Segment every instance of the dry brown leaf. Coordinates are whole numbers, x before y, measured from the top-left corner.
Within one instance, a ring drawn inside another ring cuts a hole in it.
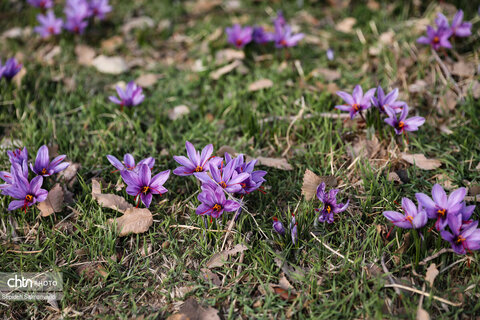
[[[101,206],[119,211],[123,213],[128,209],[134,207],[129,203],[122,197],[114,194],[102,194],[100,183],[96,179],[92,179],[92,196]]]
[[[109,74],[120,74],[128,70],[128,65],[122,57],[117,56],[113,56],[109,57],[104,55],[100,55],[93,59],[92,64],[99,72]]]
[[[419,168],[425,170],[433,170],[439,168],[442,164],[439,160],[435,159],[429,159],[424,156],[426,155],[420,154],[413,154],[401,153],[401,158],[407,162],[415,165]]]
[[[401,184],[403,184],[402,180],[401,179],[397,173],[392,171],[393,172],[389,172],[387,179],[388,181],[392,181],[397,182]]]
[[[76,268],[77,273],[84,276],[90,280],[93,280],[97,274],[105,278],[108,276],[108,273],[104,266],[100,263],[92,262],[88,262],[90,263],[84,263],[80,265]]]
[[[379,42],[384,45],[392,45],[394,40],[394,36],[395,34],[392,30],[388,30],[390,31],[385,32],[381,34],[380,34],[379,38]]]
[[[315,77],[321,77],[328,81],[333,81],[341,78],[341,73],[338,71],[333,69],[323,68],[315,68],[310,74]]]
[[[419,79],[414,82],[413,84],[409,85],[408,89],[410,93],[420,93],[425,91],[427,86],[427,82],[423,80]]]
[[[79,163],[73,163],[69,161],[70,165],[63,171],[59,173],[59,179],[64,181],[71,188],[76,181],[77,179],[77,173],[81,166]]]
[[[457,62],[453,65],[452,74],[460,77],[464,77],[466,78],[474,76],[475,72],[475,67],[473,64],[464,62],[465,61],[459,61],[461,62]]]
[[[201,14],[205,14],[205,13],[222,4],[222,0],[198,0],[196,1],[190,1],[186,3],[186,8],[189,13],[198,15]]]
[[[202,268],[201,270],[203,278],[207,281],[211,281],[215,286],[221,286],[222,283],[220,279],[217,274],[213,273],[210,269],[206,268]]]
[[[210,78],[217,80],[224,75],[232,71],[241,65],[241,61],[240,60],[236,60],[231,63],[216,70],[210,73]]]
[[[6,31],[2,33],[2,38],[6,38],[13,39],[22,37],[24,32],[23,33],[23,29],[19,27],[14,27],[14,28],[7,30]]]
[[[306,200],[310,200],[314,198],[316,194],[316,191],[319,185],[323,182],[325,182],[326,186],[330,187],[334,187],[338,184],[337,179],[333,176],[319,176],[310,170],[306,169],[303,179],[303,183],[301,191],[304,196]]]
[[[293,170],[293,166],[292,165],[288,163],[287,159],[283,158],[276,158],[260,157],[255,158],[258,160],[258,164],[265,166],[288,171]]]
[[[433,287],[433,284],[435,279],[439,273],[439,271],[437,268],[435,263],[432,263],[428,268],[426,273],[425,280],[429,283],[430,287]]]
[[[238,244],[233,247],[233,248],[229,250],[225,250],[214,254],[209,260],[206,264],[206,267],[210,269],[212,268],[219,267],[223,266],[227,260],[230,255],[234,255],[240,252],[242,252],[248,249],[244,244]]]
[[[376,136],[373,136],[369,141],[365,136],[360,136],[354,141],[349,149],[350,156],[354,159],[359,156],[364,158],[371,159],[377,155],[381,149],[381,144]]]
[[[152,28],[156,25],[153,19],[147,16],[140,16],[142,17],[137,17],[130,20],[121,27],[122,32],[126,34],[130,32],[130,31],[134,29],[139,29]]]
[[[153,223],[153,217],[150,211],[146,208],[136,208],[132,207],[125,210],[124,215],[118,218],[113,219],[109,219],[109,223],[116,223],[117,227],[119,231],[119,236],[125,236],[131,233],[137,234],[146,232]]]
[[[335,27],[336,30],[345,33],[351,33],[356,22],[356,19],[352,17],[348,17],[337,23],[337,25]]]
[[[430,320],[430,316],[428,312],[424,309],[421,307],[420,307],[417,309],[416,320]]]
[[[467,89],[468,90],[472,89],[471,90],[472,94],[475,99],[479,99],[480,97],[480,81],[476,80],[471,83],[471,88],[469,85]]]
[[[61,212],[64,199],[64,193],[62,187],[57,183],[48,193],[48,195],[45,201],[38,203],[37,207],[41,212],[41,217],[46,217],[56,212]]]
[[[157,83],[158,80],[161,76],[157,74],[149,73],[145,74],[143,74],[136,79],[135,82],[138,85],[144,88],[150,87]]]
[[[222,65],[228,62],[235,60],[242,60],[246,57],[244,51],[240,50],[237,50],[229,48],[228,49],[220,50],[215,54],[215,61],[217,65]]]
[[[77,60],[80,65],[91,66],[96,54],[94,49],[86,45],[77,45],[75,48],[75,53],[77,57]]]
[[[168,116],[170,120],[175,120],[180,118],[190,113],[190,110],[188,106],[184,105],[179,105],[170,110],[169,109]]]
[[[101,48],[108,53],[113,53],[118,47],[122,45],[124,41],[122,37],[117,35],[105,40],[102,40],[101,43]]]
[[[291,301],[296,299],[297,295],[297,294],[290,291],[284,289],[279,286],[277,286],[271,285],[274,292],[280,296],[280,298],[281,298],[286,301]]]
[[[380,9],[380,5],[377,1],[373,0],[368,0],[367,5],[368,8],[373,11],[376,11]]]
[[[251,91],[258,91],[264,89],[269,88],[273,86],[273,81],[272,81],[269,79],[261,79],[252,83],[248,86],[248,90]]]
[[[457,96],[453,91],[449,90],[448,90],[446,94],[441,97],[438,101],[437,109],[440,111],[447,112],[454,110],[457,104],[457,100],[458,100]]]
[[[204,308],[200,305],[198,303],[193,297],[186,300],[183,304],[178,313],[172,315],[167,318],[167,320],[220,320],[220,317],[218,315],[218,311],[212,307]]]

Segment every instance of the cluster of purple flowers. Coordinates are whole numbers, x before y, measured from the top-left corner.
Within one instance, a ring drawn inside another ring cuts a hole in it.
[[[0,193],[4,195],[10,196],[16,200],[11,201],[8,208],[11,211],[20,208],[26,212],[28,208],[37,202],[41,202],[45,200],[48,194],[47,190],[41,188],[42,186],[44,177],[47,177],[64,170],[69,166],[69,163],[63,162],[67,156],[61,155],[50,161],[49,152],[47,146],[43,145],[38,151],[34,164],[30,163],[30,169],[36,175],[30,182],[28,178],[29,172],[27,163],[28,161],[28,152],[26,148],[9,151],[7,151],[8,156],[11,163],[11,168],[10,172],[0,171],[0,177],[5,183],[0,186]]]
[[[418,43],[429,45],[435,50],[437,50],[442,47],[445,48],[453,48],[449,40],[453,37],[467,37],[471,35],[471,31],[472,25],[470,22],[463,22],[463,17],[464,15],[462,10],[459,10],[455,15],[452,21],[451,26],[446,16],[439,12],[435,20],[436,28],[432,26],[427,26],[427,36],[423,36],[417,39]]]
[[[110,12],[112,9],[107,0],[67,0],[64,10],[65,16],[65,23],[62,18],[57,18],[52,10],[48,10],[46,14],[41,14],[37,15],[37,19],[40,25],[35,27],[34,31],[38,33],[41,37],[46,38],[51,36],[60,34],[62,29],[63,28],[73,33],[82,34],[88,25],[88,19],[93,18],[104,19],[106,14]],[[53,0],[29,0],[28,2],[33,6],[45,9],[49,9],[53,7]]]
[[[132,107],[142,103],[145,97],[142,91],[143,91],[141,87],[136,85],[132,80],[126,86],[124,91],[120,86],[116,85],[116,90],[119,97],[113,96],[109,96],[109,100],[114,103],[120,105],[122,110],[125,107]]]
[[[273,20],[274,28],[274,32],[267,32],[262,26],[247,26],[243,27],[238,24],[225,29],[228,39],[227,41],[238,48],[242,48],[253,41],[258,44],[265,44],[271,42],[278,48],[292,47],[297,45],[300,40],[304,37],[303,33],[294,34],[290,25],[288,25],[282,13],[278,12],[277,17]]]
[[[201,203],[196,210],[197,215],[208,216],[212,218],[218,218],[225,212],[230,212],[239,211],[241,207],[239,200],[233,200],[227,199],[225,192],[232,196],[239,195],[242,199],[247,194],[261,188],[264,181],[264,177],[267,173],[266,171],[254,170],[257,160],[246,162],[242,153],[233,159],[230,154],[225,153],[224,158],[212,156],[213,150],[213,145],[209,144],[200,152],[188,141],[186,141],[186,149],[188,157],[182,156],[174,156],[174,160],[181,165],[172,172],[176,175],[181,176],[187,176],[194,175],[202,184],[200,193],[197,198]]]
[[[155,163],[155,159],[151,157],[146,158],[140,161],[136,165],[134,158],[131,154],[125,154],[123,163],[115,157],[111,155],[107,155],[107,159],[120,173],[123,180],[127,185],[126,192],[130,195],[134,196],[138,207],[140,200],[147,208],[150,206],[153,196],[157,194],[161,195],[169,191],[163,186],[170,174],[170,170],[163,171],[157,174],[152,177],[152,171]]]
[[[373,88],[369,90],[364,94],[360,85],[356,85],[354,89],[352,95],[342,91],[338,91],[337,95],[344,100],[346,104],[334,106],[337,109],[349,112],[351,120],[358,114],[364,119],[363,111],[369,109],[373,104],[380,114],[388,116],[384,121],[384,122],[393,127],[397,135],[399,135],[408,131],[417,131],[419,126],[423,125],[425,118],[417,116],[411,117],[407,119],[409,108],[406,102],[401,101],[397,101],[398,95],[398,89],[395,89],[386,95],[384,91],[380,86],[377,89]],[[400,116],[396,117],[399,112]],[[377,95],[375,98],[375,92]]]
[[[443,239],[449,242],[456,253],[461,254],[480,249],[480,229],[477,229],[478,221],[473,221],[471,217],[475,209],[475,205],[467,206],[464,200],[466,193],[466,188],[460,188],[455,190],[447,197],[446,193],[440,185],[435,184],[432,190],[432,198],[423,193],[416,193],[416,198],[418,202],[417,208],[409,198],[402,198],[402,204],[403,214],[395,211],[386,211],[382,214],[396,226],[405,229],[417,229],[421,228],[427,224],[428,219],[436,220],[434,226],[440,233]]]
[[[6,61],[4,65],[2,65],[2,62],[0,58],[0,80],[4,77],[7,81],[11,81],[16,74],[21,70],[22,66],[15,58],[11,58]]]

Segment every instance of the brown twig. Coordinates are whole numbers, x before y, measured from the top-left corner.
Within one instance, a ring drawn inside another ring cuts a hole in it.
[[[462,305],[462,303],[458,303],[452,302],[450,301],[434,295],[430,295],[429,293],[407,286],[394,283],[396,284],[387,284],[383,287],[390,288],[397,288],[405,290],[426,296],[431,296],[433,299],[452,306],[456,306],[457,307]]]

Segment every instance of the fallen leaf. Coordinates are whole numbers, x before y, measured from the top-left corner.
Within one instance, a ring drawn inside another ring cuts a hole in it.
[[[200,14],[204,14],[216,7],[222,4],[222,0],[198,0],[196,1],[191,1],[187,2],[186,9],[189,13],[198,15]]]
[[[94,49],[86,45],[77,45],[75,48],[75,53],[77,57],[77,60],[80,65],[91,66],[96,54]]]
[[[446,94],[443,95],[438,101],[437,109],[444,112],[448,112],[455,109],[458,100],[457,96],[453,91],[449,90],[448,90]]]
[[[248,249],[244,244],[238,244],[233,247],[233,248],[229,250],[225,250],[214,254],[209,260],[206,264],[206,267],[210,269],[212,268],[219,267],[223,266],[227,260],[230,255],[234,255],[240,252],[242,252]]]
[[[310,74],[315,77],[321,77],[328,81],[333,81],[341,78],[341,73],[338,71],[333,69],[323,68],[315,68]]]
[[[241,61],[240,60],[236,60],[231,63],[216,70],[210,73],[210,78],[217,80],[224,75],[232,71],[241,65]]]
[[[347,17],[338,23],[335,27],[336,30],[345,33],[351,33],[354,25],[355,25],[356,21],[356,19],[352,17]]]
[[[401,153],[401,158],[407,162],[415,165],[419,168],[425,170],[433,170],[439,168],[442,164],[439,160],[435,159],[428,159],[422,154],[413,154]]]
[[[19,27],[14,27],[14,28],[7,30],[6,31],[2,33],[2,38],[8,38],[12,39],[19,38],[23,36],[23,29]]]
[[[377,1],[373,0],[368,0],[367,5],[368,8],[373,11],[376,11],[380,9],[380,5]]]
[[[220,279],[217,274],[213,273],[210,269],[206,268],[202,268],[201,270],[203,278],[207,281],[211,281],[215,286],[221,286],[222,283]]]
[[[131,233],[137,234],[146,232],[153,223],[153,217],[150,211],[146,208],[136,208],[132,207],[125,210],[124,215],[118,218],[113,219],[109,219],[109,223],[116,223],[117,227],[119,231],[119,236],[125,236]]]
[[[372,159],[380,152],[381,148],[381,144],[375,134],[371,139],[367,139],[364,135],[359,137],[350,145],[348,150],[353,160],[359,156],[368,159]]]
[[[150,87],[157,83],[158,80],[161,76],[157,74],[149,73],[145,74],[143,74],[136,79],[135,82],[138,85],[144,88]]]
[[[432,289],[433,285],[435,279],[439,273],[439,271],[437,268],[435,263],[433,263],[429,265],[429,266],[426,273],[425,279],[429,284]]]
[[[389,181],[397,182],[401,184],[403,184],[402,180],[401,179],[397,173],[392,171],[393,172],[389,172],[387,179]]]
[[[229,48],[228,49],[220,50],[215,54],[215,61],[217,65],[222,65],[228,62],[235,60],[242,60],[245,58],[245,54],[243,50],[237,50]]]
[[[451,72],[452,74],[460,77],[464,77],[466,78],[474,76],[475,72],[475,66],[472,64],[461,61],[455,63]]]
[[[105,268],[101,263],[91,262],[87,262],[89,263],[84,263],[80,265],[76,268],[76,270],[78,274],[86,277],[87,279],[92,280],[94,279],[96,275],[100,275],[101,277],[105,278],[109,275]]]
[[[79,163],[75,163],[69,162],[70,164],[66,169],[59,173],[59,179],[64,181],[71,188],[76,181],[77,175],[77,173],[81,166]]]
[[[134,207],[129,203],[122,197],[114,194],[102,194],[100,184],[97,180],[93,179],[92,182],[92,196],[101,206],[119,211],[123,213],[128,209]]]
[[[101,43],[101,48],[105,51],[109,53],[113,53],[118,47],[122,45],[124,41],[122,37],[117,35],[105,40],[102,40]]]
[[[147,16],[140,16],[142,17],[137,17],[130,20],[121,27],[122,32],[126,34],[130,32],[130,31],[134,29],[139,29],[152,28],[156,25],[153,19]]]
[[[316,194],[316,191],[319,185],[323,182],[325,182],[326,186],[330,187],[334,187],[338,184],[337,179],[333,176],[319,176],[310,170],[306,169],[303,179],[303,183],[301,191],[304,196],[306,200],[310,200],[314,198]]]
[[[476,81],[478,80],[471,82],[471,86],[469,86],[467,90],[469,90],[471,89],[472,94],[475,99],[479,99],[480,97],[480,81]]]
[[[265,166],[288,171],[293,170],[293,166],[287,162],[287,159],[283,158],[276,158],[260,157],[255,158],[258,160],[258,164]]]
[[[178,313],[172,315],[167,318],[167,320],[220,320],[220,317],[218,315],[218,311],[212,307],[204,308],[200,305],[198,303],[193,297],[186,300],[182,305]]]
[[[410,93],[420,93],[425,91],[427,86],[427,85],[426,81],[419,79],[414,82],[413,84],[409,85],[408,89]]]
[[[168,112],[168,116],[170,120],[175,120],[180,118],[190,113],[190,110],[188,106],[182,105],[180,105],[175,107]]]
[[[380,34],[379,38],[379,42],[382,44],[387,45],[392,45],[393,43],[395,33],[391,30],[390,30],[381,34]]]
[[[264,89],[269,88],[273,86],[273,82],[269,79],[261,79],[251,83],[248,87],[248,91],[258,91]]]
[[[111,57],[100,55],[93,59],[92,64],[99,72],[109,74],[120,74],[127,71],[128,67],[125,61],[122,57],[116,56],[111,56]]]
[[[48,193],[46,200],[42,202],[38,203],[37,207],[41,212],[41,216],[46,217],[56,212],[61,212],[64,199],[64,193],[62,187],[57,183]]]

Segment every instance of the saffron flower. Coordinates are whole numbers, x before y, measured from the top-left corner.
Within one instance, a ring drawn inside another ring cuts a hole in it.
[[[350,114],[350,118],[353,119],[359,113],[363,118],[362,111],[370,108],[371,104],[371,100],[375,93],[376,89],[374,88],[368,90],[363,96],[363,91],[360,85],[356,85],[353,91],[352,95],[342,91],[337,91],[336,94],[343,99],[346,103],[346,105],[338,105],[334,108],[344,111],[348,111]]]
[[[117,93],[120,99],[114,96],[110,96],[109,99],[112,102],[119,105],[123,108],[124,106],[129,107],[138,105],[143,102],[145,97],[142,92],[142,88],[139,86],[137,86],[133,81],[129,82],[124,90],[119,86],[117,84],[116,89]]]
[[[8,210],[11,211],[21,208],[26,213],[28,207],[38,202],[42,202],[46,199],[48,194],[47,190],[41,189],[43,182],[43,176],[36,176],[29,182],[27,178],[15,171],[14,184],[10,187],[3,190],[3,193],[12,197],[19,200],[11,201],[8,207]]]
[[[108,0],[91,0],[89,4],[90,14],[90,15],[98,18],[102,21],[104,19],[106,14],[112,11],[112,7],[109,5]]]
[[[474,205],[466,206],[465,202],[462,202],[462,208],[460,211],[460,215],[462,216],[462,220],[461,218],[463,224],[468,224],[472,222],[473,220],[470,219],[474,211],[476,206]]]
[[[201,203],[196,210],[196,215],[208,215],[213,218],[217,218],[221,216],[225,212],[232,212],[237,210],[242,206],[238,202],[231,200],[227,200],[224,193],[223,189],[220,187],[212,187],[209,185],[201,185],[202,192],[198,195],[198,199]]]
[[[107,155],[108,160],[114,167],[120,171],[131,171],[138,170],[139,165],[145,164],[152,170],[155,163],[155,159],[151,157],[146,158],[142,160],[136,165],[134,158],[131,154],[128,153],[124,155],[124,161],[123,163],[115,157],[111,155]]]
[[[402,207],[404,214],[394,211],[386,211],[382,214],[396,226],[405,229],[418,229],[424,226],[427,222],[427,214],[420,204],[416,207],[414,203],[408,198],[404,197],[402,200]]]
[[[67,0],[66,6],[64,10],[66,17],[66,22],[64,26],[67,30],[73,33],[79,34],[83,33],[85,28],[88,26],[88,21],[84,20],[90,16],[90,11],[89,4],[84,0]]]
[[[272,41],[273,37],[274,36],[270,33],[265,31],[263,27],[257,26],[256,25],[253,29],[252,38],[254,42],[260,44],[264,44],[268,42]]]
[[[396,134],[400,135],[401,134],[408,131],[412,132],[413,131],[417,131],[419,126],[423,125],[425,121],[425,118],[419,116],[415,116],[407,119],[408,112],[409,110],[408,105],[404,104],[403,108],[399,117],[397,117],[395,110],[390,107],[386,107],[385,110],[389,118],[384,119],[385,123],[391,126],[395,129]]]
[[[48,147],[44,145],[39,148],[35,161],[34,165],[30,164],[30,167],[33,172],[44,177],[51,176],[51,175],[62,171],[66,169],[70,165],[67,162],[63,162],[67,155],[60,155],[55,158],[50,162]]]
[[[275,25],[275,32],[273,36],[273,39],[277,48],[281,48],[290,47],[296,46],[300,40],[304,38],[304,33],[292,34],[292,30],[291,26],[287,25],[282,26],[278,23],[276,24]]]
[[[277,221],[279,220],[275,217],[273,217],[273,229],[279,234],[283,236],[285,235],[285,229],[282,223],[283,222]]]
[[[327,59],[330,61],[333,61],[334,59],[334,53],[333,49],[329,48],[326,52]]]
[[[1,59],[0,62],[0,78],[2,77],[9,81],[21,70],[23,64],[19,64],[15,58],[10,58],[4,63],[6,64],[2,66]]]
[[[225,155],[225,161],[227,165],[232,161],[236,161],[236,168],[235,170],[239,173],[249,173],[249,177],[240,184],[243,189],[238,192],[241,194],[247,194],[252,192],[260,188],[265,181],[264,177],[267,173],[266,171],[258,170],[254,171],[254,168],[257,162],[256,158],[247,163],[244,160],[244,155],[240,154],[234,159],[231,158],[230,154],[226,152]]]
[[[4,171],[0,171],[0,179],[4,181],[5,183],[0,185],[0,189],[2,195],[3,194],[3,190],[8,188],[12,186],[14,183],[14,178],[12,173],[10,173],[14,171],[14,168],[12,164],[11,171],[11,172]]]
[[[320,209],[315,210],[320,213],[318,218],[319,222],[323,222],[334,223],[334,215],[342,212],[346,210],[349,204],[349,199],[346,204],[337,203],[336,196],[340,189],[332,189],[327,194],[326,190],[326,186],[323,181],[317,188],[316,194],[318,199],[324,204]]]
[[[60,18],[57,19],[54,14],[50,9],[45,16],[41,14],[37,15],[37,19],[41,25],[34,28],[34,31],[39,34],[42,38],[46,38],[52,35],[60,34],[63,22]]]
[[[232,159],[225,167],[220,169],[215,165],[209,165],[209,169],[211,177],[205,172],[194,172],[195,177],[205,184],[209,185],[213,188],[217,188],[217,185],[224,189],[227,192],[231,193],[235,193],[241,191],[242,189],[241,183],[251,175],[248,173],[239,173],[235,170],[237,161]]]
[[[192,143],[187,140],[185,144],[188,157],[182,156],[173,156],[174,160],[182,166],[176,168],[173,172],[175,175],[182,176],[188,176],[198,172],[203,172],[208,171],[209,167],[209,162],[211,158],[213,151],[213,146],[214,145],[210,144],[204,147],[201,153],[195,149]]]
[[[33,6],[35,7],[45,9],[54,7],[53,6],[53,0],[28,0],[28,3]]]
[[[289,226],[291,234],[291,238],[294,245],[295,245],[298,239],[297,225],[296,219],[294,214],[292,214],[292,218]]]
[[[477,229],[478,221],[476,221],[458,228],[456,228],[451,232],[444,230],[441,231],[441,235],[444,240],[450,242],[452,249],[458,254],[464,255],[468,252],[480,249],[480,229]]]
[[[416,193],[415,195],[419,203],[425,208],[428,218],[436,220],[435,226],[437,230],[443,230],[447,224],[449,215],[457,215],[462,209],[464,204],[462,203],[466,194],[466,188],[460,188],[455,190],[447,197],[445,190],[438,184],[435,184],[432,189],[432,195],[433,199],[423,193]]]
[[[395,101],[398,97],[398,89],[396,88],[386,95],[381,87],[382,86],[378,86],[376,93],[377,93],[377,97],[372,97],[372,101],[373,105],[378,109],[380,113],[384,114],[386,113],[385,108],[388,107],[392,108],[396,112],[401,112],[402,106],[407,104],[402,101]]]
[[[459,10],[455,15],[452,21],[451,29],[452,33],[453,36],[460,37],[467,37],[471,35],[472,34],[471,30],[472,26],[472,23],[468,22],[463,22],[463,17],[464,15],[463,10]]]
[[[283,12],[279,10],[278,12],[277,10],[277,14],[276,18],[273,19],[273,22],[274,26],[278,26],[282,27],[286,25],[286,20],[283,15]]]
[[[453,32],[450,28],[442,28],[435,29],[431,26],[427,26],[427,36],[423,36],[417,39],[417,43],[430,45],[434,50],[438,50],[441,47],[448,48],[452,48],[451,44],[448,39],[452,36]]]
[[[10,151],[11,150],[7,151],[7,156],[8,154],[9,159],[12,164],[16,163],[21,165],[25,162],[28,161],[28,152],[25,146],[23,149],[18,149]]]
[[[141,199],[142,203],[148,208],[150,205],[154,194],[158,194],[162,195],[168,191],[163,185],[169,177],[170,169],[157,174],[152,178],[152,174],[149,165],[143,164],[139,166],[138,172],[125,170],[120,172],[124,181],[127,185],[126,192],[130,195],[135,196],[135,200],[138,204],[138,200]]]
[[[226,34],[227,34],[228,42],[232,44],[238,48],[242,48],[246,45],[252,41],[253,32],[253,28],[249,26],[243,27],[238,24],[236,24],[231,27],[227,27],[225,30]]]

